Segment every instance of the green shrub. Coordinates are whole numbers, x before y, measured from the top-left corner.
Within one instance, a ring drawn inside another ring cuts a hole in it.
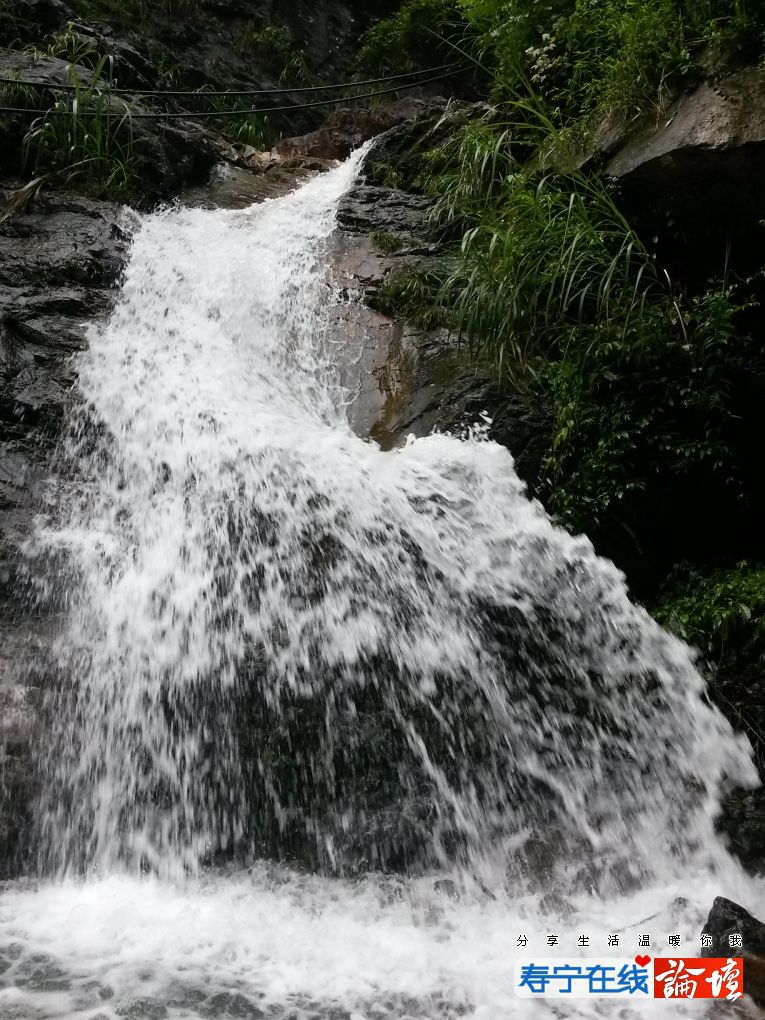
[[[765,6],[761,0],[406,0],[396,15],[373,26],[364,37],[358,59],[360,70],[383,74],[411,70],[464,56],[486,74],[493,99],[502,101],[515,95],[522,81],[529,81],[559,115],[573,119],[597,110],[646,112],[659,104],[679,79],[698,73],[702,62],[709,64],[735,51],[754,59],[765,49]]]
[[[501,380],[519,389],[535,391],[552,400],[555,417],[554,441],[544,463],[543,491],[549,508],[575,530],[589,530],[610,507],[663,471],[683,476],[702,468],[734,487],[738,484],[728,435],[736,384],[757,346],[738,330],[739,303],[731,287],[720,284],[692,298],[672,287],[619,209],[606,181],[573,169],[563,173],[545,169],[545,155],[521,166],[513,156],[513,127],[482,122],[471,125],[442,149],[427,189],[438,196],[433,215],[437,229],[461,237],[459,249],[436,303],[478,351],[494,360]],[[526,134],[538,133],[537,151],[565,163],[565,143],[541,117],[534,126],[531,104],[521,104]]]
[[[765,565],[743,561],[732,567],[705,568],[679,567],[670,576],[663,587],[653,613],[661,623],[717,661],[728,656],[739,655],[761,659],[765,656]]]
[[[51,34],[45,37],[42,45],[30,44],[25,47],[25,52],[37,57],[42,56],[56,57],[68,60],[72,64],[80,64],[91,68],[95,67],[99,60],[98,50],[95,41],[89,36],[78,31],[74,23],[70,21],[61,32]]]
[[[404,73],[454,60],[456,52],[449,43],[459,44],[463,42],[466,26],[459,0],[407,0],[395,16],[379,22],[365,33],[357,59],[357,70],[364,75],[379,75]]]
[[[222,112],[241,111],[242,116],[222,117],[215,120],[215,129],[231,141],[238,144],[248,145],[261,150],[271,147],[273,140],[273,134],[267,115],[249,114],[253,101],[250,97],[222,94],[216,91],[215,87],[208,84],[196,90],[199,100],[194,102],[194,107],[203,110],[211,110]]]
[[[623,336],[616,336],[603,324],[575,336],[561,361],[549,364],[543,374],[553,398],[557,430],[545,466],[545,488],[550,509],[575,530],[589,530],[609,508],[631,492],[645,489],[652,477],[687,477],[701,469],[738,493],[739,482],[728,429],[735,404],[735,381],[744,371],[756,345],[745,336],[737,335],[735,321],[739,310],[731,290],[719,287],[693,300],[669,294],[667,301],[647,303]],[[582,335],[589,341],[582,347]]]

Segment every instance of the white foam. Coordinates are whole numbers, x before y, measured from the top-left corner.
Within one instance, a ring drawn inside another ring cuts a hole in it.
[[[165,1003],[182,998],[182,989],[200,991],[208,1001],[218,993],[236,993],[258,1005],[269,1019],[289,1015],[289,1009],[303,1009],[306,1016],[330,1017],[332,1008],[345,1009],[356,1020],[411,1017],[444,1020],[451,1005],[473,1020],[505,1020],[556,1016],[552,1003],[520,1001],[512,993],[512,969],[518,959],[563,954],[593,958],[637,952],[637,934],[653,934],[652,955],[668,955],[667,934],[679,933],[687,956],[696,953],[702,923],[712,897],[722,892],[745,901],[756,910],[765,907],[764,891],[746,880],[728,885],[715,876],[687,874],[683,880],[607,904],[594,898],[573,901],[573,914],[567,919],[541,914],[537,898],[484,898],[473,888],[461,902],[433,891],[432,878],[409,882],[371,878],[355,882],[314,878],[265,867],[249,872],[178,885],[156,880],[114,876],[81,884],[71,882],[8,890],[0,901],[0,947],[12,941],[21,951],[17,968],[32,956],[46,956],[67,976],[72,988],[56,993],[0,990],[0,1006],[19,1001],[40,1010],[40,1017],[70,1018],[91,1014],[75,1004],[89,1002],[108,1016],[139,997]],[[656,1016],[653,1002],[642,1007],[580,1001],[567,1004],[561,1016],[573,1018]],[[671,1003],[672,1016],[700,1016],[700,1004]],[[204,1006],[169,1007],[172,1017],[204,1017]],[[83,988],[94,980],[114,992],[107,1003],[99,1001],[97,990]],[[622,950],[605,949],[609,933],[622,933]],[[550,950],[545,939],[550,933],[560,936],[560,946]],[[515,945],[520,934],[529,936],[529,947],[521,952]],[[580,933],[591,937],[589,950],[577,946]]]

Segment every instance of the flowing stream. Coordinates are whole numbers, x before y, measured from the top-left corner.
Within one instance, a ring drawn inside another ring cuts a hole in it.
[[[763,911],[765,894],[731,859],[713,831],[723,784],[755,782],[748,746],[708,702],[690,651],[628,601],[621,575],[588,544],[556,528],[524,491],[509,454],[477,428],[466,436],[433,435],[388,453],[352,432],[342,329],[343,296],[325,262],[338,202],[358,173],[363,152],[287,196],[237,212],[176,209],[144,217],[137,225],[120,300],[108,323],[94,330],[79,363],[79,394],[59,454],[50,509],[28,549],[40,603],[56,604],[61,622],[42,716],[32,876],[8,885],[0,898],[0,1018],[259,1017],[274,1020],[426,1020],[637,1015],[637,1007],[569,1003],[564,1009],[513,997],[512,965],[524,952],[539,955],[633,955],[639,933],[651,932],[653,953],[667,952],[667,934],[678,933],[691,956],[713,897],[721,893]],[[623,949],[605,949],[610,933],[621,933]]]

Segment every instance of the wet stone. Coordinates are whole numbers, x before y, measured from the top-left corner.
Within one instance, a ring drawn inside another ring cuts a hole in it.
[[[104,985],[97,981],[89,981],[81,986],[81,991],[88,993],[97,993],[98,998],[102,1001],[106,1001],[112,998],[114,994],[113,990],[110,986]]]
[[[170,1009],[183,1009],[191,1007],[197,1007],[207,999],[207,992],[194,988],[186,988],[174,985],[170,991],[170,996],[167,1001],[167,1004]]]
[[[202,1016],[211,1020],[217,1020],[224,1017],[245,1020],[260,1020],[267,1015],[254,1005],[245,997],[237,993],[219,993],[210,998],[200,1012]]]
[[[148,998],[137,998],[121,1004],[114,1010],[117,1016],[126,1018],[126,1020],[164,1020],[168,1015],[167,1007],[156,999]]]

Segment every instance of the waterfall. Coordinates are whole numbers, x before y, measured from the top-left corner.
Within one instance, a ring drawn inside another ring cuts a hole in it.
[[[351,431],[348,412],[355,394],[342,385],[345,350],[336,323],[346,300],[325,264],[338,201],[355,179],[364,152],[288,195],[239,212],[175,208],[140,218],[117,307],[79,358],[78,391],[57,464],[50,507],[28,549],[41,598],[64,606],[44,712],[35,840],[42,887],[11,889],[0,903],[0,937],[60,962],[69,999],[56,1015],[76,1015],[90,974],[117,995],[170,1003],[191,1016],[266,1016],[261,1012],[226,1013],[225,995],[294,1008],[272,1016],[369,1018],[407,1015],[432,1018],[522,1016],[506,989],[517,930],[564,925],[625,927],[657,913],[694,938],[704,896],[747,883],[713,832],[723,784],[755,781],[748,747],[707,699],[690,651],[629,600],[622,577],[588,542],[555,526],[516,477],[511,456],[478,428],[467,436],[431,435],[389,453]],[[434,875],[463,891],[457,900],[433,888]],[[119,961],[109,955],[115,939],[127,948]],[[337,1002],[349,1012],[321,1012]]]

